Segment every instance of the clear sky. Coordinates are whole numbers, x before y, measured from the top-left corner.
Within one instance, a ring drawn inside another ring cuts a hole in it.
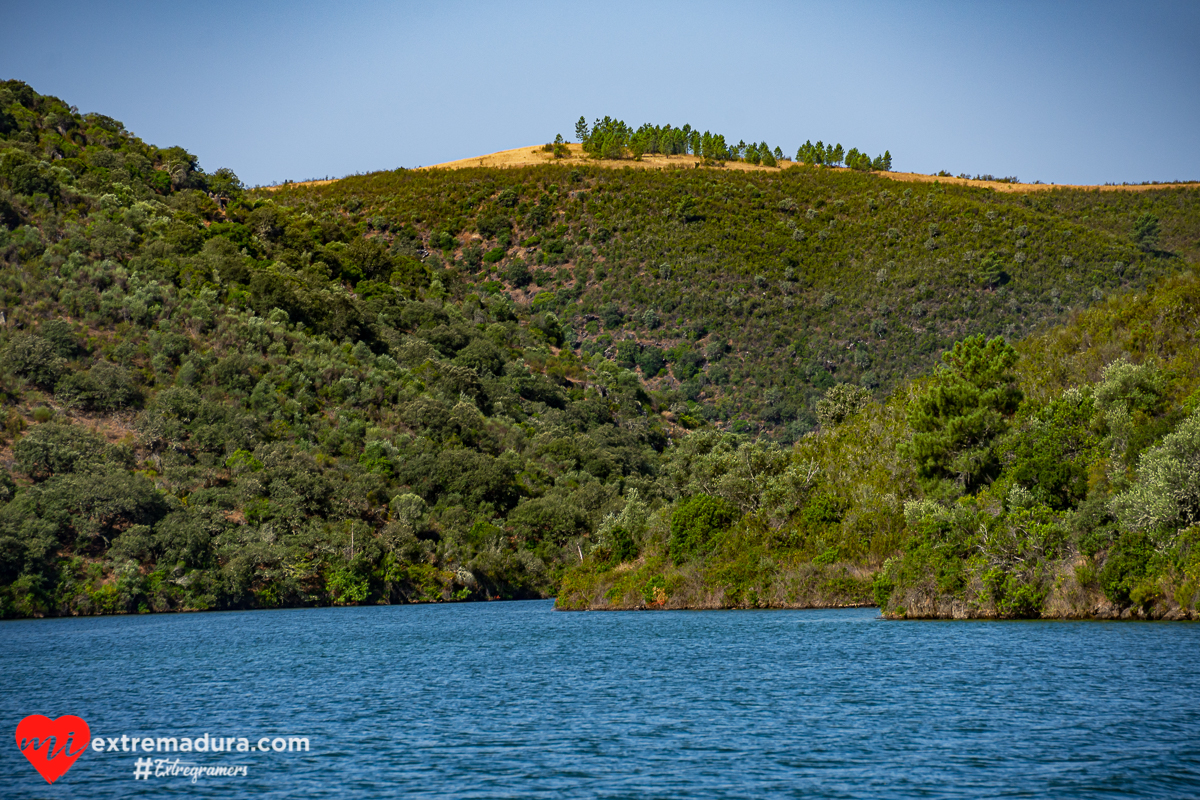
[[[737,139],[766,141],[792,155],[805,139],[840,142],[875,154],[890,149],[896,170],[983,173],[1060,183],[1200,179],[1200,2],[853,2],[465,2],[125,3],[3,0],[0,4],[0,78],[18,78],[85,110],[114,116],[149,143],[184,146],[210,171],[228,165],[249,185],[431,164],[573,136],[574,120],[610,115],[632,123],[689,124]]]

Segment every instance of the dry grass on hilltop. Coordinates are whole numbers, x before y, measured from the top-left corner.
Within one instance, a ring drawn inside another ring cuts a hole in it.
[[[585,156],[581,144],[568,144],[570,156],[557,159],[540,146],[519,148],[422,167],[423,170],[477,168],[514,168],[549,164],[572,165],[588,165],[612,168],[657,169],[662,170],[696,168],[701,163],[692,155],[643,155],[640,160],[596,160]],[[1088,189],[1104,191],[1140,191],[1164,188],[1188,188],[1200,186],[1200,183],[1184,183],[1125,185],[1076,185],[987,181],[903,172],[879,173],[892,180],[911,182],[938,182],[990,188],[1000,192],[1017,193],[1058,189]],[[799,166],[797,162],[783,161],[780,167],[770,167],[741,162],[724,162],[720,169],[750,172],[779,170]],[[317,186],[332,183],[334,180],[313,180],[288,184],[294,186]]]

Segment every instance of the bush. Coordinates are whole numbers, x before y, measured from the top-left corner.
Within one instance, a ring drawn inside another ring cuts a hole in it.
[[[107,362],[98,362],[85,373],[72,373],[63,377],[55,387],[55,394],[62,403],[87,410],[114,411],[136,405],[142,397],[129,371],[123,367]]]
[[[641,347],[638,342],[631,340],[618,342],[616,346],[616,363],[623,368],[628,369],[632,369],[635,365],[640,352]]]
[[[1122,534],[1114,547],[1110,550],[1099,575],[1100,583],[1106,597],[1111,601],[1119,605],[1128,605],[1134,592],[1147,576],[1154,550],[1148,537],[1141,531],[1133,531]]]
[[[71,324],[65,320],[57,319],[41,324],[39,331],[40,336],[53,346],[57,355],[65,359],[75,358],[82,354],[83,350]]]
[[[1021,579],[1021,577],[999,568],[993,568],[986,573],[983,579],[1000,616],[1012,618],[1040,618],[1045,596],[1045,591]]]
[[[473,272],[479,269],[483,261],[484,254],[482,248],[477,245],[473,244],[464,248],[462,254],[463,264]]]
[[[511,208],[516,206],[519,200],[520,192],[518,186],[511,186],[501,191],[497,198],[497,202],[501,207]]]
[[[817,402],[816,410],[818,419],[823,427],[831,427],[838,424],[863,407],[870,401],[871,394],[867,389],[853,384],[839,383],[829,389],[821,400]]]
[[[520,505],[509,514],[508,522],[514,533],[531,546],[536,542],[543,541],[561,544],[571,537],[581,532],[586,522],[583,518],[578,509],[559,496],[551,496],[533,499]]]
[[[885,570],[878,572],[872,583],[872,591],[875,602],[881,609],[885,607],[895,588],[895,583]]]
[[[473,340],[461,350],[457,354],[454,360],[457,364],[475,369],[481,375],[489,374],[496,375],[503,373],[504,355],[496,346],[486,339],[478,338]]]
[[[3,363],[11,370],[18,375],[25,378],[41,389],[52,390],[63,370],[64,361],[57,353],[53,344],[41,337],[21,332],[12,334],[4,354]]]
[[[528,268],[523,260],[518,260],[510,264],[506,273],[506,277],[509,283],[518,288],[522,288],[528,285],[532,281],[532,276]]]
[[[694,377],[700,371],[704,364],[704,357],[694,350],[682,346],[677,350],[672,351],[673,359],[672,372],[677,380],[687,381]]]
[[[1200,410],[1190,416],[1158,446],[1146,451],[1140,461],[1136,485],[1112,499],[1110,508],[1123,527],[1132,530],[1162,533],[1167,539],[1173,539],[1176,533],[1200,521]]]
[[[654,346],[645,346],[637,355],[636,363],[641,369],[645,377],[650,378],[656,376],[664,367],[666,363],[664,353],[661,348]]]
[[[488,239],[494,239],[502,234],[510,231],[512,226],[511,220],[503,214],[485,214],[480,215],[477,221],[477,228],[481,235]]]
[[[1075,508],[1087,495],[1087,468],[1097,455],[1099,441],[1092,429],[1094,405],[1090,394],[1073,388],[1040,411],[1036,416],[1026,422],[999,446],[1007,478],[1032,491],[1037,500],[1059,510]]]
[[[369,592],[369,577],[359,575],[349,567],[342,567],[332,572],[328,577],[327,587],[335,604],[342,605],[356,605],[365,601]]]
[[[609,302],[600,309],[599,315],[606,329],[611,330],[621,325],[624,320],[625,316],[619,307],[614,303]]]
[[[690,559],[703,556],[710,552],[715,535],[727,529],[739,516],[735,506],[720,498],[701,494],[679,502],[672,515],[668,545],[669,554],[677,565]]]
[[[107,447],[102,437],[77,426],[53,423],[47,423],[36,427],[14,445],[13,449],[18,469],[36,481],[44,480],[54,475],[65,474],[81,471],[102,463]]]

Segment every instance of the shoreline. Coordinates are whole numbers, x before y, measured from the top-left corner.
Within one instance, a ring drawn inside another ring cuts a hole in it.
[[[1160,602],[1149,607],[1119,606],[1104,599],[1088,608],[1073,607],[1029,617],[1002,616],[993,608],[957,598],[934,598],[909,608],[901,607],[896,611],[885,611],[875,602],[776,602],[725,604],[715,600],[698,603],[678,602],[606,603],[600,604],[560,605],[556,596],[537,598],[419,601],[400,603],[313,605],[211,609],[179,609],[103,614],[53,614],[3,618],[0,622],[40,620],[208,614],[329,609],[374,608],[394,606],[459,605],[505,602],[551,601],[553,612],[575,613],[608,612],[665,612],[803,610],[880,609],[879,618],[890,621],[1050,621],[1073,622],[1085,621],[1106,622],[1200,622],[1200,612],[1184,608],[1173,602]]]

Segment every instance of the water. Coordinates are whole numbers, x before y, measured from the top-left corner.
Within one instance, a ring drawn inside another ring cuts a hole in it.
[[[0,718],[8,732],[27,714],[80,715],[96,736],[151,736],[310,737],[309,753],[195,753],[170,756],[201,765],[246,764],[247,776],[133,778],[139,753],[86,751],[58,783],[47,786],[12,743],[0,747],[0,797],[82,798],[131,796],[214,797],[678,798],[857,797],[1200,797],[1200,625],[1160,623],[966,622],[884,622],[871,610],[559,614],[546,602],[522,602],[0,622]]]

